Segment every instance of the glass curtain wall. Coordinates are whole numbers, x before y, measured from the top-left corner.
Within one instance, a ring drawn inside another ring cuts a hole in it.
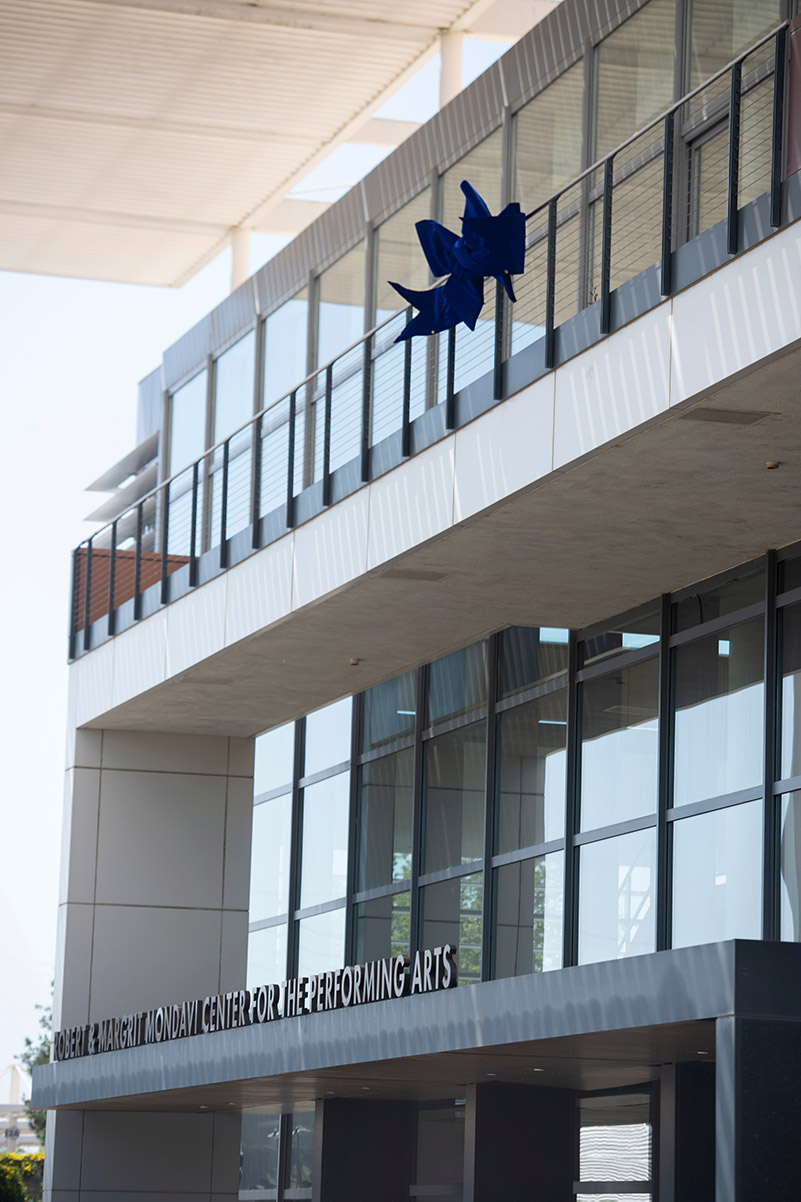
[[[301,1104],[289,1113],[273,1114],[258,1110],[242,1112],[241,1126],[239,1198],[244,1202],[280,1202],[312,1198],[313,1176],[313,1152],[315,1119],[313,1102]]]
[[[366,278],[366,257],[365,242],[361,241],[319,276],[317,281],[316,332],[316,364],[321,367],[340,354],[333,371],[330,411],[331,434],[330,467],[332,471],[356,456],[360,448],[361,432],[364,348],[358,345],[352,352],[341,355],[350,345],[357,342],[364,334],[367,308],[365,292]],[[322,475],[325,419],[325,372],[317,375],[312,399],[314,420],[311,424],[313,431],[314,480]]]
[[[261,428],[261,463],[262,469],[261,516],[268,514],[284,501],[286,494],[286,478],[289,444],[290,392],[306,377],[308,369],[308,332],[309,310],[307,289],[303,289],[266,317],[264,324],[264,371],[262,405],[265,411]],[[309,389],[303,387],[295,397],[295,462],[293,466],[294,492],[299,493],[310,481],[306,465],[306,415]]]
[[[251,331],[218,357],[215,363],[215,383],[211,442],[217,444],[247,423],[254,413],[254,388],[256,333]],[[228,457],[228,480],[226,526],[226,538],[251,524],[251,477],[253,454],[253,427],[247,427],[230,439]],[[221,447],[209,458],[210,518],[209,546],[222,541],[221,526],[223,470],[223,451]]]

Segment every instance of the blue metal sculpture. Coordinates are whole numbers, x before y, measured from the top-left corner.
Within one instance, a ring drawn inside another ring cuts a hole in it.
[[[452,328],[462,321],[473,331],[484,301],[484,280],[494,277],[504,288],[511,301],[516,301],[510,277],[524,271],[526,218],[518,203],[510,203],[498,216],[492,216],[487,205],[466,179],[461,184],[465,199],[461,238],[432,219],[418,222],[416,228],[421,245],[432,274],[436,277],[449,276],[444,284],[423,291],[413,290],[390,281],[392,287],[409,303],[419,310],[396,339],[396,343],[418,335],[428,335]]]

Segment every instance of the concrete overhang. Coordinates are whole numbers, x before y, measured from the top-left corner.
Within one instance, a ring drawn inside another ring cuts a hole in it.
[[[798,222],[756,247],[230,570],[79,659],[71,666],[70,715],[73,726],[252,735],[511,624],[583,627],[801,539],[797,481],[801,455],[801,232]]]

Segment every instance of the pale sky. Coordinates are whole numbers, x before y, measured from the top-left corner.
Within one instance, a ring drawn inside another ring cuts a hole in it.
[[[65,746],[68,594],[71,550],[92,530],[82,519],[104,499],[104,494],[87,494],[82,489],[135,446],[136,383],[160,364],[163,350],[228,294],[231,251],[224,252],[180,290],[0,272],[0,393],[3,471],[0,477],[0,501],[6,524],[0,604],[0,625],[5,641],[0,721],[0,747],[6,783],[0,803],[0,1073],[21,1049],[26,1035],[38,1035],[36,1003],[49,1003],[54,964]],[[332,156],[328,170],[316,169],[296,192],[334,199],[384,156],[374,148],[347,148]],[[436,58],[380,112],[425,120],[436,108],[439,66]],[[465,41],[463,84],[470,82],[506,49],[503,44]],[[250,265],[253,271],[284,245],[285,239],[254,238]]]

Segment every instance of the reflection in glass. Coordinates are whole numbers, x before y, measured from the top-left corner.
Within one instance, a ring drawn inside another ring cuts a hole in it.
[[[673,824],[673,947],[679,947],[738,938],[759,939],[761,931],[761,885],[762,801],[754,801],[678,821]]]
[[[779,618],[782,634],[781,760],[780,779],[801,775],[801,606],[792,606],[781,610]]]
[[[728,149],[729,142],[728,123],[709,136],[701,139],[692,147],[691,162],[692,192],[690,219],[690,236],[697,236],[724,219],[727,211]]]
[[[319,292],[316,365],[323,365],[360,338],[364,332],[365,286],[365,245],[363,240],[320,275],[318,283]]]
[[[301,889],[301,909],[334,900],[345,895],[346,888],[348,823],[348,809],[350,774],[345,772],[321,781],[303,790]]]
[[[613,1183],[636,1182],[650,1182],[652,1174],[652,1146],[651,1099],[648,1093],[627,1093],[614,1095],[582,1098],[579,1105],[580,1123],[579,1173],[581,1182],[603,1181]]]
[[[675,0],[651,0],[601,43],[596,52],[595,152],[593,158],[601,158],[608,154],[627,137],[633,134],[670,105],[673,96]]]
[[[298,1189],[313,1186],[314,1116],[314,1111],[297,1110],[289,1116],[290,1124],[289,1156],[286,1186],[290,1189]]]
[[[498,868],[494,874],[496,894],[495,900],[494,974],[498,978],[559,969],[562,964],[562,918],[564,853],[558,852]]]
[[[486,738],[486,724],[482,721],[429,741],[425,747],[424,829],[424,869],[427,873],[468,863],[483,857]]]
[[[696,87],[729,63],[741,52],[779,21],[779,10],[776,0],[692,0],[689,10],[690,16],[690,77],[688,81],[688,91]]]
[[[801,793],[795,792],[783,796],[781,800],[781,879],[780,896],[781,918],[781,938],[786,941],[801,942]]]
[[[428,709],[428,722],[432,723],[459,715],[486,703],[487,697],[487,645],[485,640],[452,653],[432,663],[430,667]]]
[[[291,793],[254,806],[252,829],[249,917],[251,923],[286,913],[288,908],[289,869],[291,838]]]
[[[248,938],[247,987],[279,983],[286,979],[287,957],[287,925],[284,923],[250,932]]]
[[[458,985],[465,985],[479,981],[481,976],[482,904],[483,894],[483,874],[479,872],[427,886],[422,889],[423,933],[421,947],[432,948],[449,943],[457,948]]]
[[[538,683],[549,680],[567,669],[569,631],[561,628],[511,627],[502,633],[502,649],[501,694],[504,698],[515,694]]]
[[[421,290],[429,287],[432,282],[425,258],[421,253],[420,244],[415,228],[416,223],[431,217],[431,188],[426,188],[378,227],[375,232],[376,254],[376,293],[375,324],[379,324],[402,307],[403,302],[398,293],[389,285],[389,281],[397,281],[413,289]]]
[[[590,963],[652,952],[655,948],[656,833],[652,827],[638,832],[583,845],[579,850],[579,963]]]
[[[360,891],[411,878],[412,842],[412,810],[414,763],[414,752],[412,748],[364,765],[359,772],[357,839],[357,887]]]
[[[563,837],[565,817],[566,725],[566,690],[559,690],[526,705],[505,712],[498,719],[498,749],[499,789],[495,852],[515,850]]]
[[[305,748],[305,763],[304,776],[310,776],[349,760],[351,753],[351,725],[353,700],[348,697],[308,715],[306,719]]]
[[[416,672],[409,672],[367,690],[364,694],[364,713],[362,747],[363,752],[374,750],[403,737],[412,735],[415,727],[416,707]]]
[[[753,604],[765,601],[765,574],[763,569],[757,572],[727,582],[714,588],[687,597],[675,604],[673,612],[673,630],[679,632],[737,611]]]
[[[462,1183],[464,1170],[464,1104],[453,1103],[447,1106],[420,1105],[418,1112],[416,1151],[416,1186],[432,1186]]]
[[[218,443],[246,423],[253,413],[255,354],[255,332],[251,331],[216,359],[215,367],[215,389],[213,443]]]
[[[206,446],[206,413],[207,371],[203,370],[172,394],[170,405],[169,475],[174,475],[199,458]]]
[[[292,783],[293,774],[295,723],[289,723],[258,736],[255,740],[254,749],[254,797]]]
[[[307,293],[304,289],[268,316],[265,323],[265,359],[263,404],[265,408],[286,394],[305,378],[307,371],[307,342],[308,308]]]
[[[763,771],[763,726],[764,688],[763,683],[764,621],[760,618],[679,647],[675,653],[674,807],[760,785]]]
[[[276,1190],[278,1181],[280,1132],[280,1115],[246,1113],[241,1116],[241,1149],[239,1190]]]
[[[583,86],[583,62],[579,61],[562,74],[518,112],[515,123],[516,133],[515,182],[512,191],[524,211],[531,211],[548,200],[560,187],[580,173],[581,165]]]
[[[344,907],[301,919],[298,923],[298,977],[306,976],[334,970],[343,966],[344,960],[345,909]]]
[[[356,948],[355,959],[357,963],[409,954],[410,936],[410,895],[408,890],[356,905]]]
[[[582,751],[580,829],[586,831],[647,814],[656,810],[658,766],[658,698],[659,666],[657,658],[653,658],[629,668],[587,681],[582,686]]]
[[[494,214],[501,209],[501,188],[502,132],[499,128],[471,150],[441,176],[442,223],[457,234],[461,232],[461,219],[463,214],[465,199],[460,186],[463,180],[468,180],[485,201]]]
[[[655,612],[646,616],[615,625],[582,641],[579,648],[581,664],[586,667],[631,651],[654,645],[659,642],[661,622],[659,613]]]

